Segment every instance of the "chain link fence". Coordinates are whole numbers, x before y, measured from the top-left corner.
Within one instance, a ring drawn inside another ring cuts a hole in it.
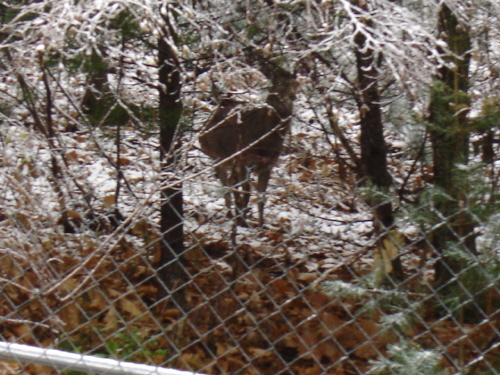
[[[455,215],[474,214],[476,253],[466,251],[466,237],[434,208],[434,197],[409,203],[399,200],[395,191],[383,194],[368,187],[357,187],[356,178],[338,160],[349,156],[320,130],[313,127],[309,112],[299,111],[267,188],[263,227],[258,225],[258,201],[264,197],[252,190],[246,227],[235,225],[238,212],[226,206],[222,184],[213,176],[212,161],[198,149],[198,130],[185,133],[173,184],[182,183],[184,250],[171,264],[161,264],[160,192],[170,181],[161,179],[157,136],[129,126],[98,128],[77,132],[58,131],[55,148],[36,129],[2,123],[0,226],[0,339],[5,350],[0,356],[0,374],[112,373],[133,374],[128,362],[207,374],[494,374],[500,371],[498,319],[498,233],[495,218],[485,221],[468,206]],[[397,182],[409,178],[412,186],[426,185],[428,168],[424,157],[415,162],[397,141],[403,135],[391,132],[390,169]],[[373,202],[391,203],[396,212],[394,225],[381,231],[373,223]],[[445,226],[460,238],[446,252],[433,248],[433,237]],[[45,353],[49,360],[41,363],[13,352],[6,343],[24,344],[44,350],[32,352],[39,357]],[[161,267],[180,267],[188,277],[166,287]],[[75,354],[78,367],[51,359],[49,348]],[[447,258],[447,279],[435,281],[436,263]],[[87,358],[116,360],[110,366],[93,368]],[[391,259],[400,259],[402,275],[395,273]],[[61,169],[56,180],[53,173],[54,157]],[[142,373],[173,373],[147,368]],[[484,177],[489,171],[470,171]]]
[[[311,375],[500,374],[499,289],[500,268],[498,98],[491,95],[498,87],[496,2],[475,2],[315,1],[82,1],[22,1],[0,1],[0,375],[151,374]],[[211,139],[207,124],[221,132]],[[367,156],[364,146],[376,150]],[[216,143],[222,152],[210,149]]]

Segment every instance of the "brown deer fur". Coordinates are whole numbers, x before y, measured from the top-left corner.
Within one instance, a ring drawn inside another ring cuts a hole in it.
[[[284,138],[289,129],[295,96],[298,85],[294,75],[282,69],[278,68],[270,74],[272,86],[265,103],[253,104],[233,99],[223,99],[206,122],[203,132],[199,139],[202,151],[217,162],[224,161],[215,168],[215,174],[221,181],[223,185],[232,190],[236,206],[237,224],[247,226],[246,219],[247,207],[249,202],[251,185],[250,176],[251,172],[257,175],[257,190],[260,196],[258,204],[259,212],[259,224],[263,225],[264,194],[268,184],[272,168],[278,159],[282,149]],[[231,209],[231,197],[229,192],[225,195],[227,207]]]

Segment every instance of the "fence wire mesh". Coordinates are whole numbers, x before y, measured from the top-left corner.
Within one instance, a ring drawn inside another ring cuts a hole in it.
[[[498,68],[493,69],[499,29],[489,25],[487,34],[471,27],[495,22],[496,2],[469,12],[475,5],[449,1],[407,6],[393,1],[220,1],[43,0],[0,2],[0,342],[119,361],[126,375],[128,362],[213,375],[500,374],[499,212],[498,201],[499,160],[498,97],[483,101],[497,88]],[[0,361],[0,375],[85,374],[85,368],[53,367],[39,361],[25,362],[14,355]],[[474,38],[473,66],[470,48],[455,51],[455,35],[464,43]]]
[[[33,129],[3,125],[2,161],[1,282],[1,340],[121,360],[212,374],[363,374],[496,373],[498,366],[498,292],[496,232],[495,222],[484,223],[483,232],[477,234],[478,254],[467,253],[459,241],[446,255],[433,249],[429,235],[437,227],[450,225],[451,217],[427,227],[424,213],[433,212],[432,199],[413,205],[398,204],[391,192],[385,197],[400,207],[397,219],[391,230],[377,232],[373,225],[372,209],[367,203],[367,189],[356,188],[354,177],[341,172],[322,133],[296,124],[288,138],[267,190],[264,226],[258,227],[257,194],[252,193],[247,227],[235,226],[235,218],[229,218],[222,185],[214,178],[210,160],[197,149],[192,134],[186,136],[174,182],[181,178],[184,203],[184,251],[166,267],[181,267],[188,278],[166,288],[160,267],[160,166],[155,138],[142,135],[132,128],[93,130],[57,134],[66,159],[60,180],[55,181],[51,173],[51,153],[45,139]],[[49,367],[12,361],[0,361],[2,374],[51,374],[57,371]],[[443,283],[434,282],[435,266],[440,256],[450,256],[462,266],[449,271],[452,276]],[[412,167],[396,149],[390,156],[394,176]],[[400,258],[405,277],[397,279],[387,258]],[[111,162],[116,154],[116,136],[120,131],[122,151],[116,163]],[[73,229],[65,232],[60,218],[63,208]],[[92,199],[82,199],[78,188],[84,184]],[[121,190],[117,193],[117,176],[121,176]],[[64,189],[62,200],[54,186]]]

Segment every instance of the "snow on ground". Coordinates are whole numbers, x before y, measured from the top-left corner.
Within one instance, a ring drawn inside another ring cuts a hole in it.
[[[361,267],[371,267],[371,252],[374,242],[370,210],[359,197],[352,174],[348,170],[341,173],[336,152],[347,158],[333,135],[327,143],[323,130],[317,124],[316,113],[299,106],[291,131],[285,143],[284,151],[273,171],[266,196],[264,228],[257,227],[257,196],[254,191],[251,197],[249,218],[252,228],[237,228],[236,245],[249,244],[251,249],[263,256],[276,256],[302,260],[309,269],[329,270],[346,263],[358,261]],[[91,216],[108,215],[116,206],[125,219],[139,209],[131,224],[146,222],[148,230],[156,233],[151,239],[157,238],[159,218],[160,167],[157,134],[149,134],[130,125],[121,129],[120,155],[117,160],[116,127],[90,129],[76,133],[59,131],[57,137],[56,159],[62,168],[62,178],[58,182],[63,192],[65,205],[79,232],[89,233],[86,227]],[[45,232],[61,233],[60,219],[61,203],[51,171],[51,153],[44,138],[29,123],[25,125],[20,122],[0,124],[4,140],[1,152],[2,164],[2,213],[13,220],[4,222],[3,231],[11,230],[24,220],[30,234]],[[229,219],[222,186],[213,174],[212,161],[197,148],[196,133],[190,133],[186,135],[181,166],[174,176],[183,181],[186,244],[193,247],[218,241],[231,242],[233,222]],[[400,184],[411,165],[410,161],[400,158],[398,153],[407,147],[407,140],[391,132],[388,137],[391,149],[396,150],[390,157],[391,169],[396,181]],[[356,151],[359,129],[354,116],[342,112],[339,116],[339,122]],[[123,176],[119,196],[116,196],[118,165]],[[91,232],[88,237],[98,242],[107,235]],[[20,212],[27,218],[21,219]]]

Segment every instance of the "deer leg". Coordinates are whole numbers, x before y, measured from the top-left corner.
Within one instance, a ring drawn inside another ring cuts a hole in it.
[[[225,202],[228,209],[228,217],[232,217],[231,209],[232,205],[232,201],[230,188],[232,188],[231,180],[226,169],[224,166],[217,166],[219,167],[215,167],[215,173],[216,177],[220,180],[225,188],[224,195]]]
[[[249,226],[246,220],[248,210],[248,206],[250,195],[250,174],[246,167],[239,167],[234,170],[236,175],[235,178],[238,183],[235,187],[234,192],[235,201],[237,217],[237,224],[240,226],[247,227]]]
[[[266,169],[258,174],[257,188],[258,194],[258,200],[259,222],[259,226],[263,226],[264,220],[263,216],[265,201],[265,194],[268,184],[270,177],[271,171],[270,169]]]
[[[241,184],[240,201],[240,205],[239,209],[241,213],[241,216],[243,221],[242,226],[248,227],[249,226],[246,220],[249,210],[248,203],[249,205],[250,196],[250,192],[251,186],[249,178],[251,178],[250,177],[249,173],[246,180]]]

